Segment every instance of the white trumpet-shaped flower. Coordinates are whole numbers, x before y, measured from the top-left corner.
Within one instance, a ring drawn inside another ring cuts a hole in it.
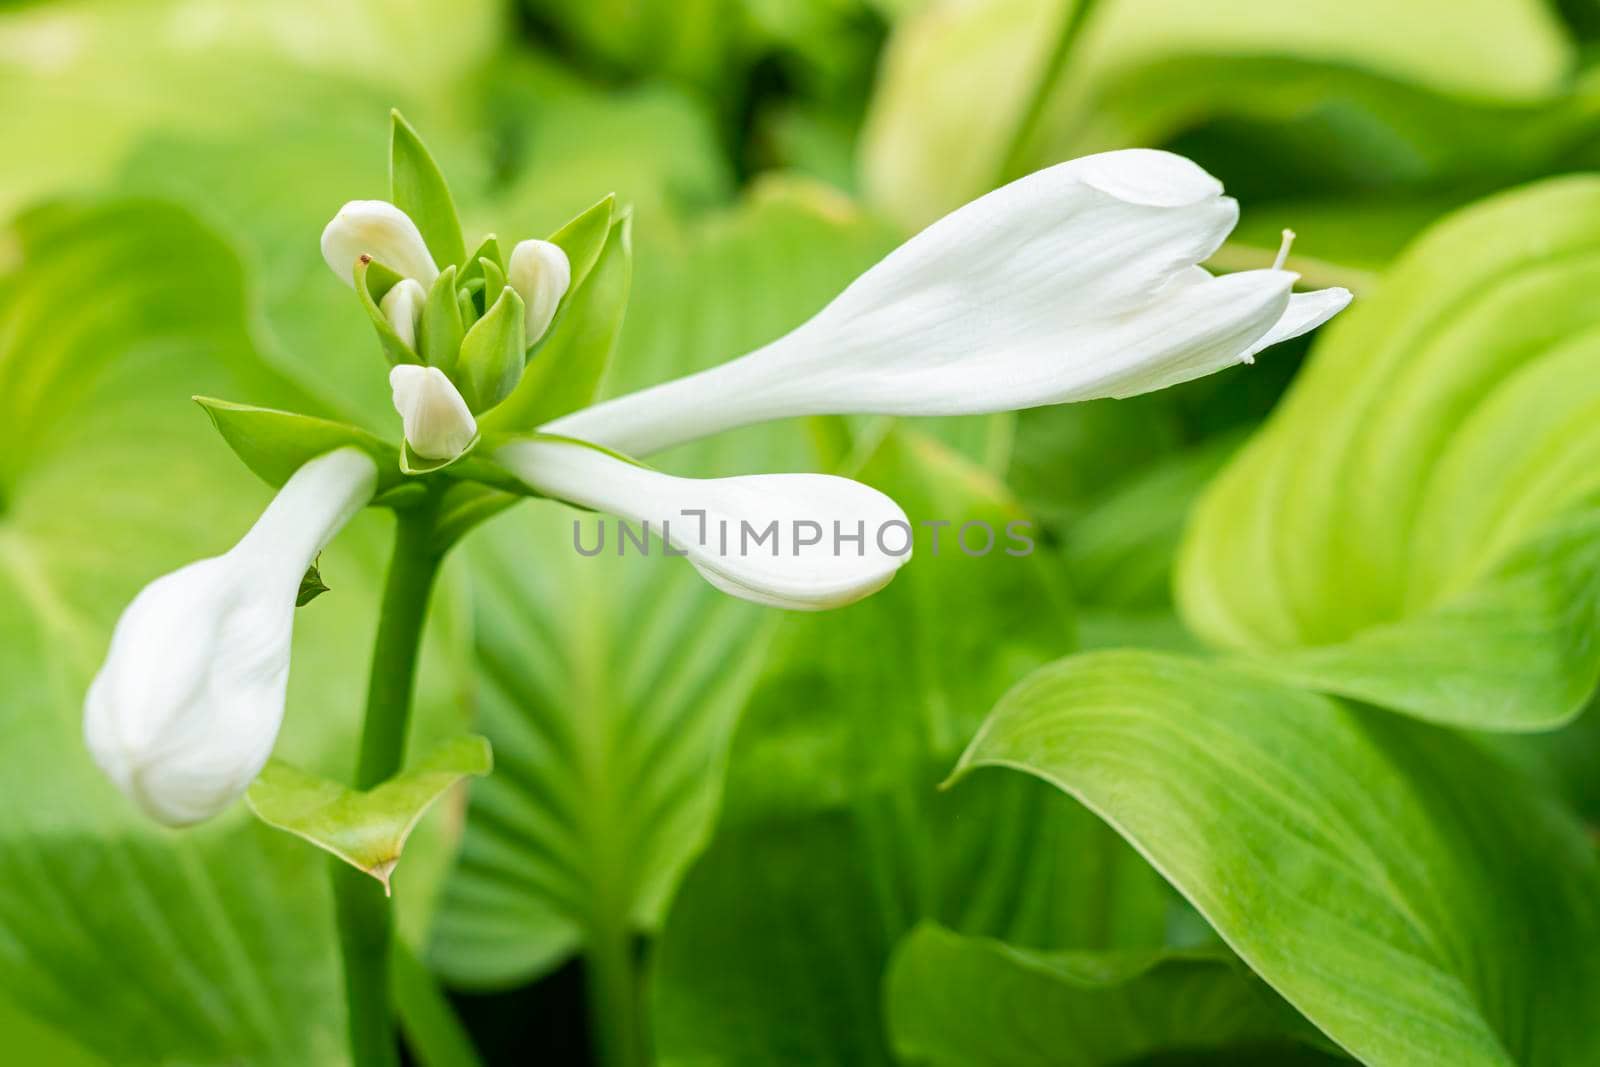
[[[301,467],[286,483],[249,532],[225,555],[196,562],[152,582],[129,604],[114,629],[106,661],[92,682],[85,703],[84,731],[89,751],[104,773],[149,816],[169,825],[187,825],[215,815],[242,794],[269,758],[282,720],[295,604],[302,576],[325,544],[373,495],[378,475],[374,461],[359,449],[345,448],[320,456]]]
[[[411,278],[405,278],[390,288],[380,303],[380,311],[404,343],[414,351],[417,346],[417,334],[427,294],[419,282]]]
[[[936,222],[871,268],[808,322],[755,352],[691,376],[610,400],[551,422],[544,429],[639,456],[735,426],[789,416],[858,413],[941,415],[985,413],[1151,391],[1250,360],[1257,350],[1314,328],[1345,306],[1351,295],[1341,288],[1291,295],[1297,275],[1275,267],[1216,277],[1197,266],[1217,249],[1237,222],[1238,206],[1206,171],[1182,157],[1155,150],[1125,150],[1091,156],[1048,168],[989,193]]]
[[[525,308],[525,341],[530,346],[543,337],[553,319],[560,301],[569,287],[571,278],[570,262],[565,252],[552,242],[539,240],[523,240],[514,247],[508,261],[507,280],[523,299]]]
[[[910,557],[912,529],[903,511],[889,497],[861,483],[830,475],[784,474],[698,479],[676,477],[647,469],[579,443],[537,439],[506,444],[494,452],[497,462],[539,493],[648,525],[652,535],[665,539],[721,591],[761,604],[797,610],[824,610],[849,604],[881,589]]]
[[[324,229],[321,239],[321,248],[324,259],[336,275],[347,284],[354,286],[354,269],[359,256],[366,255],[404,277],[414,279],[424,288],[431,287],[440,272],[420,231],[411,218],[393,204],[376,200],[363,200],[346,203]]]
[[[391,369],[390,376],[393,402],[402,419],[404,435],[413,452],[427,459],[450,460],[461,454],[475,438],[477,431],[475,419],[457,388],[438,367],[401,364]]]

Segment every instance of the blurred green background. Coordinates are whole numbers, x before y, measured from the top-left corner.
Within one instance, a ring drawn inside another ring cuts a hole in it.
[[[236,811],[181,835],[143,824],[93,769],[79,739],[80,700],[120,608],[153,576],[231,543],[268,495],[213,436],[191,393],[319,412],[397,433],[381,357],[363,314],[321,263],[316,236],[344,200],[384,196],[388,109],[398,106],[424,135],[451,181],[468,234],[544,235],[611,190],[635,209],[633,294],[605,390],[629,389],[733,357],[797,324],[908,233],[1009,178],[1088,152],[1133,145],[1172,147],[1212,170],[1243,203],[1243,223],[1214,266],[1265,266],[1285,225],[1300,233],[1291,264],[1311,284],[1372,292],[1403,245],[1440,216],[1501,189],[1592,166],[1600,149],[1600,4],[1535,0],[1064,0],[343,0],[95,0],[0,4],[0,793],[0,1059],[16,1063],[341,1063],[343,1012],[322,856]],[[923,920],[1041,950],[1191,949],[1219,1023],[1200,1038],[1134,1026],[1072,1064],[1125,1062],[1197,1042],[1227,1062],[1320,1062],[1333,1057],[1115,833],[1059,793],[1021,777],[935,792],[996,698],[1032,668],[1081,648],[1196,648],[1172,607],[1172,564],[1192,500],[1270,411],[1299,368],[1304,343],[1273,350],[1257,364],[1139,399],[950,421],[829,420],[743,430],[662,458],[680,474],[852,468],[918,512],[1037,520],[1045,549],[1026,563],[918,559],[883,595],[835,615],[797,620],[725,599],[659,559],[580,569],[567,549],[570,512],[528,504],[483,527],[453,559],[428,634],[416,743],[477,727],[495,743],[496,773],[427,819],[395,881],[416,986],[401,999],[417,1060],[454,1063],[427,1018],[440,983],[486,1062],[627,1062],[628,1032],[667,1064],[878,1064],[917,1044],[890,1034],[881,984],[893,949]],[[367,514],[329,552],[321,571],[334,591],[300,614],[282,755],[332,776],[349,773],[388,520]],[[1545,778],[1575,810],[1594,810],[1593,778],[1571,759]],[[1594,731],[1583,724],[1514,752],[1537,769]]]

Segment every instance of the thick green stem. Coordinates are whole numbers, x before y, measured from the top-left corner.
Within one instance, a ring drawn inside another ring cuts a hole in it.
[[[594,924],[588,931],[589,943],[585,957],[589,1009],[597,1061],[605,1067],[642,1067],[647,1063],[639,998],[640,994],[631,938],[625,924],[619,926]]]
[[[428,600],[439,561],[433,542],[435,507],[431,504],[398,514],[394,553],[390,561],[371,666],[365,718],[355,785],[367,790],[397,774],[402,767],[417,660]],[[338,860],[330,867],[344,968],[352,1062],[359,1067],[390,1067],[398,1062],[390,992],[389,967],[392,930],[391,906],[379,882]]]

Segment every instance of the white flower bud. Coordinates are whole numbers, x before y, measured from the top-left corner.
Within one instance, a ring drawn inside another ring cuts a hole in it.
[[[475,420],[457,388],[438,367],[402,364],[392,368],[390,375],[394,406],[402,418],[405,437],[413,452],[422,457],[437,460],[450,460],[461,454],[478,434]]]
[[[570,285],[571,273],[568,257],[560,247],[548,241],[526,240],[517,244],[510,255],[507,280],[523,300],[525,307],[525,342],[531,346],[542,338],[548,329],[560,302]]]
[[[377,465],[360,449],[344,448],[309,461],[289,479],[250,531],[226,554],[192,564],[148,584],[125,610],[114,629],[106,661],[92,682],[85,703],[84,732],[89,751],[103,772],[150,817],[177,827],[215,816],[243,793],[268,759],[282,721],[296,599],[304,572],[328,540],[370,499],[376,487]]]
[[[402,340],[415,352],[417,346],[417,334],[427,294],[419,282],[411,278],[404,278],[390,289],[380,303],[380,310]]]
[[[384,200],[350,201],[344,205],[323,231],[321,248],[325,261],[337,276],[347,284],[354,286],[354,268],[359,257],[364,254],[403,276],[415,279],[425,288],[430,287],[438,276],[439,271],[417,226],[403,211]]]

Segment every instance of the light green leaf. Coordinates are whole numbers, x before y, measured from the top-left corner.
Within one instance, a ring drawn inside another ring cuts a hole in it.
[[[1041,947],[1158,946],[1165,931],[1169,903],[1146,865],[1084,814],[1024,780],[994,779],[968,795],[934,788],[977,727],[984,708],[1021,676],[1072,642],[1072,618],[1047,555],[968,557],[953,542],[960,524],[984,521],[999,532],[1021,515],[993,477],[920,434],[896,430],[859,475],[901,502],[913,522],[949,520],[936,553],[930,528],[920,528],[915,555],[887,588],[862,603],[826,615],[787,619],[735,737],[718,833],[684,880],[655,951],[655,1045],[665,1064],[889,1063],[880,987],[896,939],[930,916],[957,928]]]
[[[1221,665],[1147,653],[1089,653],[1038,671],[1001,701],[962,761],[957,778],[986,765],[1020,769],[1057,785],[1115,827],[1192,902],[1251,968],[1330,1037],[1372,1067],[1506,1067],[1588,1063],[1600,1060],[1600,1032],[1588,1023],[1588,1009],[1600,996],[1600,864],[1583,831],[1534,788],[1453,733],[1380,712],[1358,709]]]
[[[466,459],[481,441],[481,435],[474,437],[459,455],[442,459],[418,456],[412,449],[408,441],[402,443],[399,460],[399,467],[402,473],[413,476],[426,475],[453,468]]]
[[[1039,952],[980,937],[963,936],[933,924],[923,924],[902,940],[895,951],[885,996],[893,1047],[902,1061],[936,1067],[1112,1067],[1167,1053],[1231,1053],[1230,1064],[1250,1056],[1279,1065],[1337,1062],[1290,1038],[1315,1033],[1225,949],[1103,952]]]
[[[177,834],[150,823],[93,767],[82,740],[82,700],[118,615],[143,584],[192,560],[224,551],[255,519],[271,494],[221,444],[187,398],[197,392],[242,394],[277,406],[316,409],[257,356],[244,274],[235,253],[194,216],[169,205],[137,200],[54,205],[17,221],[21,266],[0,278],[0,562],[1,792],[11,814],[0,834],[0,983],[5,998],[114,1063],[327,1063],[342,1054],[344,1020],[325,859],[262,826],[240,805],[200,827]],[[381,585],[388,519],[369,512],[356,518],[320,558],[321,571],[338,591],[299,612],[279,756],[323,774],[347,774],[358,732],[366,659]],[[455,598],[443,588],[423,651],[413,744],[459,730],[463,690]],[[447,837],[431,818],[412,836],[407,887],[397,902],[402,928],[414,933]]]
[[[504,286],[488,311],[469,329],[461,343],[459,358],[452,375],[470,409],[475,412],[485,411],[500,403],[510,394],[522,377],[526,350],[525,337],[524,304],[519,294],[511,286]]]
[[[468,262],[460,224],[449,188],[434,159],[415,130],[396,109],[391,114],[390,177],[391,202],[408,215],[417,226],[437,264],[463,266]]]
[[[356,791],[341,783],[299,770],[279,760],[270,761],[245,794],[251,810],[266,824],[300,837],[377,879],[390,895],[391,879],[408,837],[429,807],[464,778],[489,774],[492,767],[491,747],[485,737],[467,736],[444,743],[394,777],[369,790]]]
[[[193,400],[203,408],[219,434],[252,472],[274,487],[281,487],[295,471],[313,458],[340,447],[355,446],[370,454],[378,468],[378,497],[402,485],[397,452],[393,446],[359,428],[310,415],[264,408],[196,395]]]
[[[518,386],[507,400],[484,418],[485,425],[494,429],[531,429],[588,404],[593,399],[616,347],[628,301],[632,275],[631,217],[624,217],[611,224],[602,246],[597,246],[582,282],[565,297],[548,333],[535,350]],[[583,252],[575,242],[574,252]]]
[[[1495,729],[1548,729],[1579,711],[1600,676],[1600,537],[1600,379],[1591,372],[1600,344],[1600,311],[1586,296],[1600,280],[1600,180],[1572,177],[1501,196],[1458,214],[1419,240],[1394,268],[1381,289],[1324,332],[1312,359],[1273,418],[1205,493],[1184,546],[1178,574],[1181,606],[1192,627],[1214,643],[1242,650],[1262,669],[1304,685],[1358,698],[1438,721]]]

